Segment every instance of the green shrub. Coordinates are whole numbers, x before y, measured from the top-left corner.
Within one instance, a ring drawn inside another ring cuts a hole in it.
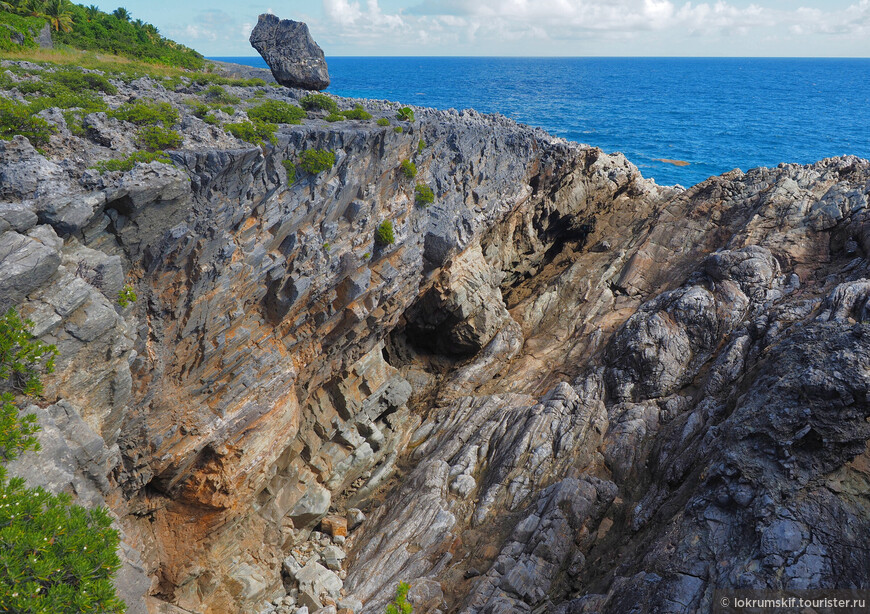
[[[150,151],[160,151],[168,149],[177,149],[182,146],[183,139],[182,135],[175,131],[161,126],[147,126],[140,131],[137,141],[140,146]]]
[[[396,589],[396,595],[394,601],[387,606],[386,610],[386,614],[412,614],[413,610],[412,604],[407,601],[407,596],[410,589],[410,585],[404,582],[400,582]]]
[[[400,169],[403,175],[407,178],[411,179],[417,176],[417,169],[415,164],[409,160],[403,160],[400,165]]]
[[[318,174],[332,167],[335,162],[335,154],[331,151],[319,149],[309,149],[302,152],[299,163],[299,167],[311,174]]]
[[[253,144],[263,146],[267,143],[276,144],[277,140],[275,133],[277,129],[276,124],[265,122],[258,120],[252,121],[245,121],[237,123],[228,123],[223,126],[225,130],[240,139]]]
[[[89,92],[100,92],[108,94],[117,94],[117,89],[105,76],[94,73],[85,73],[78,70],[68,69],[58,69],[54,71],[41,71],[35,80],[21,82],[15,85],[24,94],[36,93],[54,97],[63,91],[78,93]]]
[[[434,191],[427,185],[422,183],[418,183],[415,188],[415,204],[426,207],[434,202]]]
[[[168,103],[158,102],[147,100],[138,100],[131,103],[125,103],[113,111],[109,115],[120,120],[127,121],[140,126],[154,126],[161,124],[168,129],[178,122],[180,118],[178,111]]]
[[[33,116],[30,107],[4,98],[0,98],[0,139],[8,140],[17,135],[25,136],[35,148],[47,144],[50,136],[56,130],[51,124],[41,118]]]
[[[419,155],[425,149],[426,145],[425,141],[421,138],[418,143],[417,152]]]
[[[390,123],[389,119],[385,118],[379,118],[376,122],[378,126],[388,126],[391,124]]]
[[[277,124],[300,124],[302,119],[307,115],[302,108],[284,101],[272,100],[267,100],[261,104],[246,111],[250,119]]]
[[[62,113],[67,127],[73,135],[81,137],[86,135],[86,131],[83,124],[83,117],[81,112],[73,111],[65,111]]]
[[[112,578],[121,565],[117,553],[119,534],[111,528],[111,518],[105,508],[90,510],[72,504],[68,494],[53,495],[40,488],[26,488],[22,478],[7,478],[6,469],[0,464],[0,561],[0,612],[70,614],[84,612],[121,613],[126,607],[115,594]],[[21,319],[13,308],[0,319],[0,383],[29,395],[39,394],[42,389],[40,372],[51,372],[57,349],[31,337],[32,322]],[[35,414],[20,416],[11,392],[0,393],[0,463],[4,464],[29,450],[38,450],[39,446],[34,434],[39,430]]]
[[[302,108],[308,111],[319,110],[325,110],[332,113],[338,113],[338,107],[335,101],[325,94],[311,94],[302,98],[300,101]]]
[[[213,125],[218,125],[221,123],[220,122],[217,117],[211,114],[208,114],[201,118],[206,124]]]
[[[208,87],[203,94],[202,96],[211,102],[222,104],[238,104],[242,101],[239,97],[228,93],[222,86],[214,84]]]
[[[344,117],[350,120],[367,120],[372,118],[372,115],[363,108],[361,104],[357,104],[354,109],[350,110],[345,110],[340,112]]]
[[[378,227],[375,234],[375,239],[376,243],[382,246],[390,245],[395,243],[394,230],[393,225],[391,220],[384,220]]]
[[[334,122],[343,121],[346,119],[344,115],[337,113],[329,113],[324,119],[325,121],[330,122]]]
[[[287,179],[288,185],[292,185],[296,180],[296,175],[297,171],[295,163],[291,160],[284,160],[283,164],[287,172]]]
[[[138,298],[131,284],[125,284],[121,290],[118,293],[117,301],[120,307],[125,308],[132,303],[136,302]]]
[[[98,162],[90,167],[102,173],[114,171],[121,171],[126,172],[131,170],[138,163],[148,163],[156,161],[168,164],[172,164],[171,159],[162,152],[141,151],[133,153],[122,159],[111,159]]]
[[[399,134],[403,133],[403,127],[401,126],[395,126],[393,129],[395,133]]]
[[[101,95],[93,92],[73,92],[69,90],[63,89],[52,95],[38,97],[31,102],[30,107],[32,113],[37,113],[42,110],[48,108],[55,108],[66,109],[77,108],[81,109],[86,113],[98,112],[107,110],[108,106]]]
[[[402,121],[413,122],[415,118],[413,110],[409,107],[403,107],[396,113],[396,118]]]

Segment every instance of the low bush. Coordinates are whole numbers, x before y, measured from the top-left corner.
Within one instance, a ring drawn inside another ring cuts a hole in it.
[[[377,228],[375,235],[375,239],[376,243],[382,246],[390,245],[395,243],[394,228],[391,220],[384,220]]]
[[[346,119],[344,115],[337,113],[330,113],[323,119],[329,123],[343,121]]]
[[[331,151],[319,149],[308,149],[302,152],[298,166],[310,174],[318,174],[332,167],[335,162],[335,154]]]
[[[131,284],[125,284],[121,290],[118,293],[117,301],[120,307],[125,308],[129,305],[136,302],[138,298]]]
[[[108,114],[112,117],[141,126],[155,126],[161,123],[166,129],[179,122],[180,117],[178,111],[168,103],[158,102],[147,100],[138,100],[131,103],[125,103]]]
[[[98,112],[107,110],[108,106],[102,96],[94,92],[85,91],[83,92],[73,92],[69,90],[61,90],[55,94],[48,96],[42,96],[34,99],[30,104],[31,112],[36,113],[47,108],[55,108],[66,109],[77,108],[81,109],[86,113]]]
[[[340,112],[344,117],[350,120],[367,120],[372,118],[372,115],[363,108],[361,104],[357,104],[354,109],[350,110],[345,110]]]
[[[27,105],[0,97],[0,139],[9,140],[18,135],[26,137],[34,147],[39,147],[48,143],[50,135],[55,131],[55,127],[41,118],[33,116],[31,108]]]
[[[121,171],[126,172],[132,170],[137,163],[148,163],[156,161],[168,164],[172,164],[171,159],[162,152],[141,151],[133,153],[122,159],[115,159],[100,161],[90,167],[97,170],[101,173],[116,171]]]
[[[250,120],[258,120],[278,124],[299,124],[306,115],[305,111],[300,107],[284,101],[272,100],[267,100],[261,104],[246,111]]]
[[[417,176],[417,169],[415,164],[409,160],[403,160],[400,165],[400,169],[403,175],[407,178],[411,179]]]
[[[415,203],[420,206],[426,207],[434,202],[434,191],[427,185],[422,183],[418,183],[415,188]]]
[[[175,131],[161,126],[147,126],[140,131],[137,141],[140,146],[150,151],[160,151],[168,149],[177,149],[182,146],[183,140],[182,135]]]
[[[425,149],[426,145],[425,141],[421,138],[418,143],[417,152],[419,155]]]
[[[338,113],[338,108],[336,102],[330,97],[324,94],[311,94],[300,99],[300,104],[302,108],[308,111],[319,110],[325,110],[332,113]]]
[[[208,87],[203,93],[203,97],[207,100],[214,103],[235,105],[240,103],[241,99],[237,96],[230,94],[221,86],[216,84]]]
[[[402,121],[413,122],[415,119],[413,110],[409,107],[403,107],[396,113],[396,118]]]
[[[296,175],[297,171],[295,163],[291,160],[284,160],[283,165],[287,172],[287,181],[288,185],[292,185],[296,180]]]
[[[385,118],[379,118],[376,122],[378,126],[388,126],[391,124],[390,123],[389,119]]]
[[[253,144],[263,146],[267,143],[277,144],[277,138],[275,134],[277,128],[276,124],[265,122],[258,120],[252,121],[245,121],[237,123],[229,123],[224,125],[223,128],[232,135],[240,139]]]
[[[410,590],[410,585],[404,582],[400,582],[396,589],[396,595],[393,601],[389,604],[387,606],[385,614],[412,614],[413,610],[413,607],[411,603],[407,601],[407,596]]]
[[[53,372],[58,351],[54,345],[48,345],[33,337],[30,331],[34,322],[21,318],[16,309],[10,308],[0,319],[0,384],[29,396],[41,395],[43,391],[40,374]]]
[[[403,127],[401,126],[395,126],[393,129],[394,132],[398,134],[404,133],[403,132]]]

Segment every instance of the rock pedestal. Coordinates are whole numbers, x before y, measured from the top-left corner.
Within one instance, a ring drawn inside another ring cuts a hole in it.
[[[289,20],[280,20],[277,16],[270,14],[262,14],[249,39],[252,46],[259,52],[270,68],[276,80],[285,87],[294,87],[312,90],[323,90],[329,86],[330,81],[323,51],[312,38],[306,23]]]

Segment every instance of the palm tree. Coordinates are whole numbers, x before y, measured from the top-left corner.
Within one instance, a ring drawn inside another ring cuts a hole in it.
[[[86,7],[86,11],[88,20],[90,21],[99,17],[101,11],[98,6],[94,5],[89,5],[91,6]]]
[[[19,12],[37,17],[43,16],[44,0],[25,0],[19,7]]]
[[[125,21],[129,21],[131,17],[129,12],[126,8],[120,7],[113,11],[112,15],[121,20]]]
[[[55,31],[71,32],[72,28],[73,22],[72,16],[69,10],[68,0],[46,0],[43,11],[44,14]]]
[[[12,5],[7,2],[0,1],[0,10],[10,11],[14,10],[13,9]]]

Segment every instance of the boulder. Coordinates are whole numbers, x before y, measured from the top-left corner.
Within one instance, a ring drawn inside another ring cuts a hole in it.
[[[270,14],[262,14],[250,37],[250,43],[260,54],[269,66],[276,80],[285,87],[295,87],[310,90],[323,90],[329,86],[330,81],[323,51],[312,38],[306,23],[289,20],[280,20],[277,16]]]

